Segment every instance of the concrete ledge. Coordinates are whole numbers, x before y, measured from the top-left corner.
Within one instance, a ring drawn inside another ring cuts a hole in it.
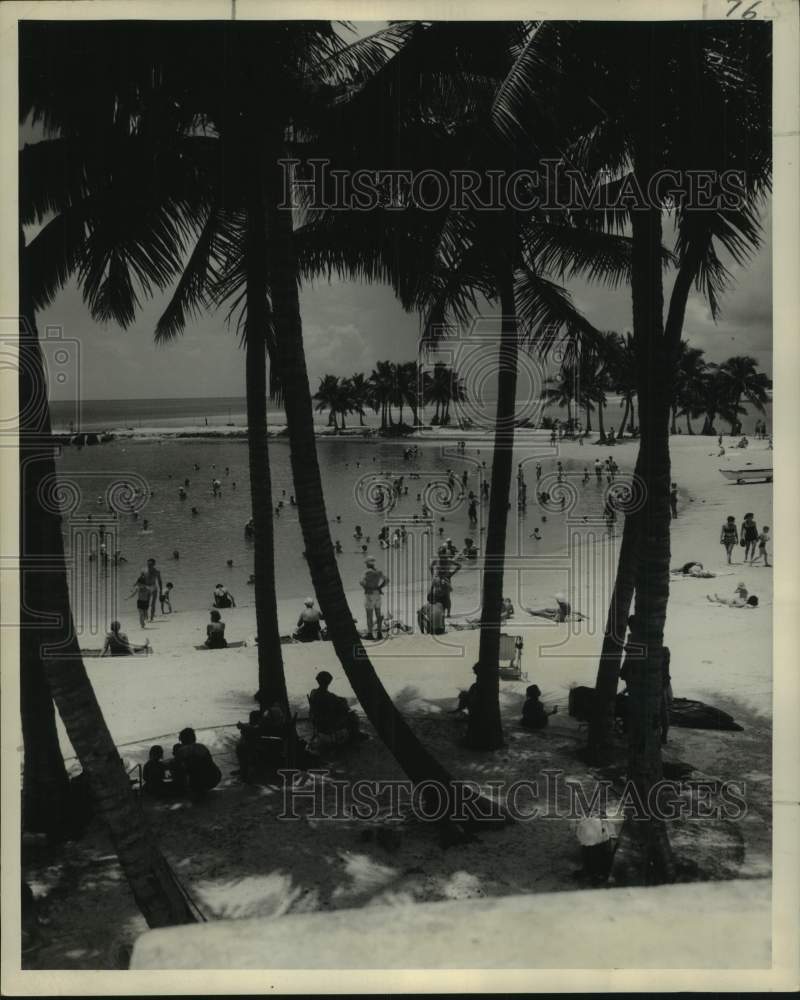
[[[749,969],[769,967],[771,959],[770,880],[744,880],[648,888],[593,890],[390,907],[377,906],[321,913],[288,915],[274,919],[227,920],[147,932],[135,944],[130,969],[267,969],[482,968],[515,969],[646,968]]]

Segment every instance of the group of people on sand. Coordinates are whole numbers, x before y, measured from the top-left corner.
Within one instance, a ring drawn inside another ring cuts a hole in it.
[[[554,706],[548,710],[542,703],[541,698],[542,693],[537,684],[531,684],[526,689],[526,696],[522,706],[520,725],[527,729],[534,730],[541,730],[547,727],[551,716],[557,714],[558,706]],[[468,690],[459,692],[456,705],[452,712],[461,715],[468,715],[473,710],[479,699],[477,678]],[[479,663],[475,663],[473,667],[473,673],[477,677],[479,670]]]
[[[171,758],[165,759],[164,748],[159,745],[152,746],[142,772],[142,789],[145,794],[160,799],[173,799],[187,796],[197,801],[219,784],[222,774],[207,746],[197,741],[195,730],[187,726],[179,733],[179,742],[173,746]]]
[[[744,550],[743,561],[755,565],[763,561],[764,566],[769,567],[770,563],[767,549],[770,539],[770,528],[764,525],[759,531],[753,512],[749,512],[744,515],[740,530],[733,515],[728,515],[722,526],[720,536],[720,544],[724,546],[728,566],[733,563],[732,555],[737,545],[741,546]]]

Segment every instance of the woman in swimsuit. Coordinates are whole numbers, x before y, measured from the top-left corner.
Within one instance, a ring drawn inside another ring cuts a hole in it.
[[[204,644],[207,648],[212,649],[227,648],[227,643],[225,636],[225,624],[221,619],[220,612],[213,609],[210,613],[210,622],[207,626],[207,638]]]
[[[734,516],[728,516],[721,530],[720,542],[725,548],[728,564],[733,563],[731,558],[734,547],[739,543],[739,536]]]
[[[755,556],[759,533],[756,523],[754,519],[753,513],[746,513],[743,520],[741,535],[741,543],[744,548],[744,561],[748,562]]]

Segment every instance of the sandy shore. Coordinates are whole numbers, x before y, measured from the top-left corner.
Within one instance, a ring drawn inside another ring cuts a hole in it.
[[[224,780],[205,803],[145,803],[148,819],[166,856],[207,917],[278,917],[284,914],[378,905],[389,906],[574,889],[579,857],[573,821],[563,815],[481,834],[475,842],[444,851],[429,823],[402,822],[399,841],[391,849],[378,842],[368,824],[348,816],[332,822],[308,817],[286,824],[281,788],[241,785],[233,775],[235,724],[252,709],[257,673],[253,608],[242,607],[224,612],[230,639],[245,639],[249,645],[213,652],[196,650],[204,635],[205,614],[186,612],[156,620],[144,633],[125,624],[132,641],[150,640],[156,652],[148,657],[85,660],[96,695],[127,767],[143,763],[152,742],[171,746],[183,726],[193,724],[220,764]],[[741,549],[731,570],[726,570],[718,533],[724,516],[753,510],[760,525],[771,522],[772,484],[733,486],[719,474],[714,443],[707,438],[673,438],[673,472],[683,498],[672,536],[673,565],[695,558],[724,574],[715,580],[674,580],[665,637],[672,650],[673,689],[677,697],[698,698],[730,712],[744,728],[740,733],[671,728],[664,755],[666,764],[692,780],[731,780],[745,784],[746,815],[738,819],[680,818],[669,825],[681,881],[767,877],[771,871],[771,648],[772,570],[741,566]],[[556,769],[563,777],[556,799],[565,808],[571,782],[590,794],[600,778],[620,779],[625,765],[608,772],[587,767],[578,756],[586,733],[566,712],[570,685],[594,683],[604,615],[600,599],[590,622],[572,630],[517,614],[506,631],[523,636],[526,681],[500,684],[506,746],[490,754],[477,754],[462,746],[463,724],[449,713],[459,689],[469,684],[479,640],[478,631],[454,631],[441,638],[413,635],[366,645],[383,683],[423,743],[455,776],[480,783],[537,780]],[[44,946],[27,961],[30,968],[124,968],[126,949],[146,927],[128,892],[105,830],[96,823],[82,840],[56,851],[34,843],[23,847],[23,867],[49,921]],[[336,693],[353,696],[329,643],[283,646],[287,684],[302,735],[309,736],[306,696],[320,667],[331,670]],[[403,777],[386,748],[375,738],[353,750],[325,756],[323,764],[331,777],[345,782]],[[592,604],[592,586],[602,598],[607,572],[598,545],[579,545],[574,585],[583,609]],[[560,706],[547,729],[532,735],[517,724],[526,683],[538,683],[546,704]],[[729,595],[740,578],[761,599],[758,610],[745,611],[710,605],[704,596],[710,589]],[[525,592],[545,598],[563,578],[563,568],[548,569],[546,561],[523,571]],[[623,469],[635,459],[635,446],[616,448],[615,457]],[[330,803],[331,781],[316,779],[315,794]],[[280,608],[289,626],[298,610],[293,602]],[[364,617],[358,593],[350,601],[355,614]],[[764,461],[754,448],[745,460]],[[505,591],[516,585],[511,571]],[[62,732],[65,754],[72,752]]]
[[[708,700],[732,699],[765,716],[771,708],[771,631],[772,575],[770,568],[743,566],[740,548],[734,554],[735,566],[728,568],[718,541],[721,522],[731,512],[739,522],[745,510],[754,510],[758,524],[771,522],[772,484],[733,485],[720,476],[715,444],[708,438],[673,437],[673,475],[684,497],[672,534],[672,565],[696,558],[721,576],[715,580],[673,579],[665,639],[672,649],[672,669],[676,693]],[[182,725],[211,726],[244,718],[256,686],[255,609],[246,605],[223,612],[230,641],[244,640],[247,646],[215,652],[196,651],[205,634],[206,616],[192,611],[159,618],[142,633],[129,614],[125,629],[134,643],[148,638],[156,654],[135,660],[87,659],[87,668],[115,739],[121,743],[179,729]],[[575,605],[590,613],[590,624],[569,628],[535,620],[518,610],[507,631],[524,636],[526,668],[549,702],[564,706],[569,685],[593,683],[600,646],[609,573],[603,560],[584,559],[571,578]],[[455,693],[468,682],[478,643],[477,631],[452,631],[445,637],[406,636],[368,645],[386,687],[393,696],[411,693],[419,708]],[[283,646],[290,699],[300,708],[319,668],[332,670],[339,693],[352,695],[329,643]],[[506,590],[513,595],[518,579],[525,603],[541,598],[545,604],[554,590],[564,587],[564,568],[550,569],[545,559],[508,576]],[[759,609],[744,611],[708,604],[706,592],[730,595],[740,578],[760,599]],[[282,631],[291,631],[299,610],[296,601],[279,603]],[[624,470],[635,458],[635,444],[616,448],[615,457]],[[348,593],[352,610],[363,626],[364,614],[359,590]],[[568,442],[560,452],[567,458],[582,458],[588,450]],[[759,463],[772,458],[754,445],[744,456]],[[387,605],[412,607],[402,594],[388,594]]]

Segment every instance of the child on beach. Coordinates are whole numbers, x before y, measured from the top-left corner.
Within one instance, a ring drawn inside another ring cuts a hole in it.
[[[143,569],[135,584],[129,597],[136,595],[137,601],[137,608],[139,616],[139,624],[143,630],[146,626],[146,622],[151,596],[154,592],[154,586],[149,583],[147,577],[147,571]]]
[[[770,538],[768,526],[764,526],[761,533],[758,537],[758,554],[751,560],[751,565],[755,565],[759,560],[763,559],[765,567],[770,567],[771,565],[768,560],[767,547]]]
[[[734,516],[728,516],[721,529],[720,542],[725,548],[728,564],[733,563],[731,558],[734,547],[739,543],[739,536]]]
[[[174,588],[172,582],[167,582],[165,589],[160,596],[161,614],[171,614],[173,609],[171,603],[171,593]]]

